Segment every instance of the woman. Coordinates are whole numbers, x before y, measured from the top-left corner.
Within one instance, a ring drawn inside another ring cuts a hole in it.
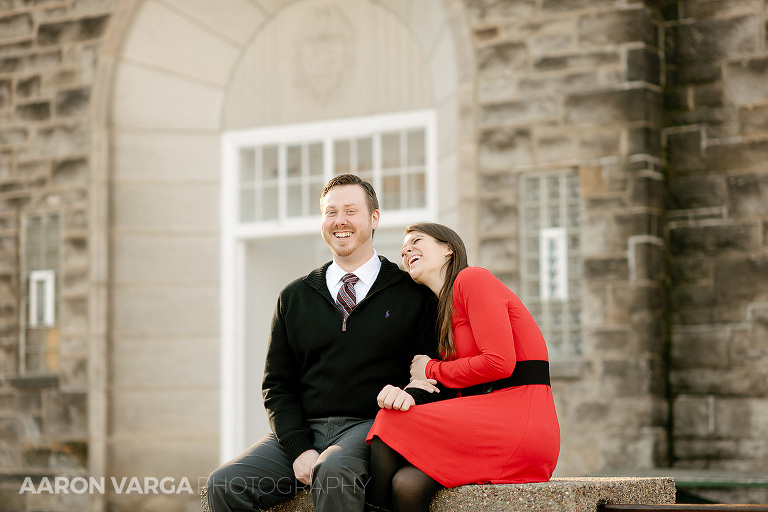
[[[550,479],[559,455],[560,432],[549,381],[547,348],[541,332],[530,314],[517,296],[485,269],[467,266],[466,250],[460,237],[450,228],[435,223],[421,223],[407,227],[402,252],[403,265],[415,281],[429,287],[438,298],[438,327],[440,361],[421,355],[415,357],[411,367],[412,383],[404,390],[387,385],[378,396],[380,411],[367,438],[372,447],[371,481],[367,488],[367,498],[372,510],[427,511],[433,495],[441,486],[450,487],[472,483],[517,483],[546,481]],[[412,407],[426,395],[443,399]],[[437,383],[445,387],[438,394]]]

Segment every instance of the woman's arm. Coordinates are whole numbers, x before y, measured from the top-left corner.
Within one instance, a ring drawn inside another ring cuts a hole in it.
[[[461,388],[507,377],[512,374],[516,361],[514,336],[509,311],[510,290],[487,270],[477,267],[469,267],[461,272],[454,284],[454,304],[465,312],[479,354],[447,361],[432,359],[426,362],[425,376],[436,380],[450,388]]]

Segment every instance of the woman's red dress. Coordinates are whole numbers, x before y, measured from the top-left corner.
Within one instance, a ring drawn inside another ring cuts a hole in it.
[[[368,443],[375,435],[443,486],[450,487],[472,483],[515,483],[549,481],[558,459],[560,444],[560,432],[550,385],[536,384],[501,389],[488,394],[454,398],[415,406],[406,411],[380,410],[368,435]],[[462,388],[507,377],[511,374],[517,361],[548,360],[547,348],[539,328],[519,298],[487,270],[477,267],[467,267],[460,272],[454,283],[452,327],[456,352],[455,358],[445,361],[429,360],[425,374],[451,388]]]

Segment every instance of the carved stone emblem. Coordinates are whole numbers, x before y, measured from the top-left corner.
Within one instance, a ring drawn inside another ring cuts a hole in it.
[[[342,93],[348,77],[354,65],[354,50],[355,33],[353,25],[338,5],[327,5],[312,9],[302,25],[306,30],[295,38],[296,55],[295,85],[304,92],[311,95],[320,102],[327,103]]]

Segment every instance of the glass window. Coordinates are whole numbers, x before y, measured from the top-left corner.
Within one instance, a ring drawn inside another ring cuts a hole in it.
[[[35,374],[52,373],[58,371],[59,361],[59,330],[57,325],[59,260],[60,244],[60,218],[58,214],[50,214],[25,217],[22,222],[22,248],[21,261],[23,289],[21,318],[20,369],[21,374]]]
[[[522,214],[521,239],[521,264],[522,298],[533,314],[545,337],[553,357],[565,357],[581,354],[581,270],[582,262],[580,252],[580,200],[578,175],[574,172],[563,172],[530,174],[521,176],[520,210]]]
[[[334,176],[343,173],[352,173],[373,184],[377,191],[382,209],[429,217],[422,212],[431,206],[429,169],[436,164],[429,159],[436,152],[429,146],[432,114],[421,113],[404,117],[400,127],[397,115],[342,122],[333,122],[285,127],[247,132],[234,132],[224,136],[234,140],[234,173],[237,177],[235,195],[238,225],[253,227],[300,222],[319,216],[319,196],[326,182]]]

